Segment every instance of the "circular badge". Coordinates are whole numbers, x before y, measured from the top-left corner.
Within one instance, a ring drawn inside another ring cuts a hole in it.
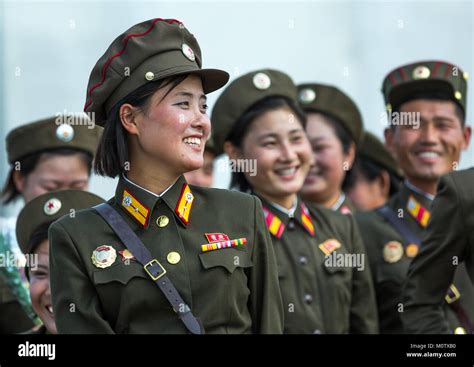
[[[155,75],[154,74],[153,72],[149,71],[147,73],[146,71],[145,78],[146,80],[150,81],[154,80]]]
[[[61,124],[57,127],[56,132],[56,137],[60,140],[64,142],[70,142],[74,137],[74,130],[72,126],[68,124]]]
[[[47,215],[53,215],[57,213],[60,209],[62,205],[61,201],[59,199],[53,198],[47,201],[44,206],[44,213]]]
[[[191,192],[187,192],[189,193],[186,193],[186,201],[189,202],[193,201],[194,198],[192,193]]]
[[[157,226],[161,228],[166,227],[169,223],[169,219],[166,215],[162,215],[158,217],[156,221]]]
[[[123,199],[123,205],[126,206],[130,206],[132,202],[132,200],[130,196],[125,196]]]
[[[408,245],[405,250],[406,254],[406,256],[411,258],[415,257],[418,254],[419,250],[419,246],[416,244],[412,243]]]
[[[403,254],[403,247],[401,243],[397,241],[391,241],[386,244],[385,245],[383,251],[383,257],[385,261],[389,263],[393,263],[397,262],[402,258]]]
[[[426,79],[430,77],[430,70],[428,67],[421,65],[423,66],[419,66],[414,69],[412,75],[413,79],[417,80],[420,79]]]
[[[260,90],[264,90],[268,89],[271,85],[271,80],[269,76],[267,74],[263,73],[258,73],[254,75],[253,79],[253,83],[256,88]]]
[[[93,265],[99,268],[105,268],[111,266],[115,261],[117,256],[116,251],[113,247],[107,245],[103,245],[96,248],[93,252],[91,257]]]
[[[301,90],[299,94],[299,99],[301,103],[307,104],[313,102],[316,98],[316,93],[313,89],[309,88],[304,88],[306,89]]]
[[[182,51],[185,57],[191,61],[195,62],[195,56],[194,52],[190,46],[185,43],[183,43],[182,46]]]

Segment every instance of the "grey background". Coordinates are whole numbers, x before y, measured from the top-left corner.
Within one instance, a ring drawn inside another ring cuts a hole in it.
[[[13,127],[66,110],[70,112],[82,112],[89,73],[93,66],[114,38],[134,24],[155,17],[180,19],[195,34],[203,51],[204,66],[221,68],[230,72],[232,78],[257,68],[269,67],[279,69],[290,74],[296,82],[315,81],[336,85],[349,94],[361,108],[366,128],[382,138],[383,126],[381,120],[384,106],[380,89],[383,78],[391,70],[401,64],[419,60],[438,59],[449,61],[474,75],[473,64],[473,27],[474,7],[472,1],[398,1],[394,2],[376,1],[285,1],[236,2],[210,1],[188,2],[175,1],[123,2],[105,1],[2,1],[0,7],[0,159],[1,163],[0,180],[4,183],[8,169],[5,151],[5,136]],[[90,190],[106,198],[113,195],[115,184],[108,179],[93,177]],[[228,187],[228,173],[221,169],[216,172],[215,187]],[[474,91],[469,85],[467,122],[473,121]],[[474,151],[472,147],[462,157],[462,168],[474,165]],[[15,215],[22,202],[2,208],[3,214]],[[209,104],[211,108],[219,92],[209,95]]]

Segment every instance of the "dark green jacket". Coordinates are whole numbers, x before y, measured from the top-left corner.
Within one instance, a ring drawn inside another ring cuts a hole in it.
[[[190,187],[194,197],[187,224],[176,212],[186,184],[184,178],[180,178],[161,198],[120,178],[115,197],[109,202],[123,217],[159,262],[165,267],[168,276],[196,317],[200,319],[207,333],[281,333],[283,328],[283,313],[278,281],[277,267],[270,237],[266,229],[260,201],[249,195],[224,190]],[[185,328],[158,287],[148,276],[141,265],[134,260],[122,260],[120,252],[125,248],[102,218],[92,209],[77,212],[75,218],[64,217],[50,227],[50,247],[51,285],[55,317],[59,333],[186,333]],[[202,251],[201,245],[207,243],[205,234],[222,233],[232,239],[247,238],[247,245],[206,252]],[[117,250],[117,259],[109,267],[97,268],[90,259],[95,249],[106,244]],[[125,190],[127,198],[133,197],[132,208],[137,207],[137,215],[145,214],[147,225],[143,225],[124,207]],[[180,261],[174,264],[168,260],[171,252],[180,254]],[[165,215],[170,223],[159,228],[157,218]],[[142,206],[138,210],[137,202]]]
[[[410,266],[404,295],[406,308],[402,318],[407,331],[413,333],[451,333],[453,329],[449,325],[442,307],[447,289],[453,281],[457,269],[456,264],[462,264],[458,267],[466,267],[469,274],[472,288],[474,281],[474,169],[451,173],[443,177],[440,182],[438,189],[438,194],[433,204],[433,211],[428,228],[428,232],[424,240],[420,254],[416,257]],[[472,325],[473,323],[474,305],[470,302],[464,306]],[[469,282],[465,280],[465,287],[469,287]],[[465,294],[461,294],[461,298],[466,298]]]
[[[380,333],[404,333],[401,315],[405,308],[403,301],[402,291],[407,276],[408,268],[413,258],[407,255],[407,248],[409,244],[388,221],[374,211],[368,212],[357,212],[355,216],[366,247],[368,252],[375,287],[379,317]],[[393,196],[387,204],[396,214],[400,216],[410,229],[421,239],[425,232],[425,228],[409,213],[408,206],[409,198],[412,197],[422,205],[428,212],[431,206],[431,200],[403,185],[398,193]],[[464,269],[458,269],[454,283],[463,296],[460,301],[467,308],[474,300],[471,289],[466,286],[467,274]],[[384,251],[390,242],[398,242],[403,248],[403,253],[400,259],[390,263],[384,256]],[[443,309],[450,322],[450,326],[453,331],[461,325],[455,311],[446,304]]]
[[[285,313],[285,333],[299,333],[303,334],[318,333],[344,334],[349,333],[377,333],[378,329],[375,297],[369,267],[362,242],[354,218],[314,205],[306,205],[311,223],[308,229],[307,220],[303,220],[304,207],[298,202],[293,219],[262,198],[267,225],[272,235],[272,240],[277,258],[280,285]],[[326,262],[327,257],[319,245],[333,243],[338,242],[341,247],[331,252],[329,256],[350,255],[353,267],[341,266],[331,257],[331,263]],[[359,255],[359,259],[363,259],[358,270],[356,264],[356,258],[350,254]],[[278,222],[281,222],[283,233],[278,232]]]

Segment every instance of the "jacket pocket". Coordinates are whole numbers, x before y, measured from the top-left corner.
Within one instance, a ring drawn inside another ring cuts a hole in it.
[[[141,278],[150,279],[141,265],[136,263],[130,263],[129,265],[123,264],[117,264],[111,267],[95,271],[93,274],[94,284],[105,284],[113,282],[118,282],[125,285],[133,278]]]
[[[217,267],[222,267],[226,269],[229,273],[233,273],[236,268],[248,268],[253,266],[252,260],[251,260],[248,252],[235,249],[231,248],[216,250],[202,253],[198,254],[202,265],[205,269],[209,269]]]

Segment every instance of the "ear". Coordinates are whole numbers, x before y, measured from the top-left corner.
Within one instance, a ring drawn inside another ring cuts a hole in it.
[[[470,143],[472,132],[472,127],[466,124],[463,129],[464,142],[463,147],[464,150],[468,149]]]
[[[356,154],[356,148],[355,143],[351,143],[351,144],[347,153],[345,156],[345,162],[347,162],[349,166],[349,168],[352,168],[355,158]]]
[[[21,171],[14,170],[12,173],[12,179],[17,191],[20,193],[23,193],[25,185],[26,178],[19,172]]]
[[[229,141],[226,141],[224,144],[224,149],[225,153],[229,156],[230,159],[238,159],[242,157],[242,152],[240,148],[239,148]]]
[[[140,113],[138,108],[133,106],[127,103],[120,106],[119,113],[121,124],[127,132],[132,135],[139,135],[139,131],[137,125],[137,120],[139,120]]]

